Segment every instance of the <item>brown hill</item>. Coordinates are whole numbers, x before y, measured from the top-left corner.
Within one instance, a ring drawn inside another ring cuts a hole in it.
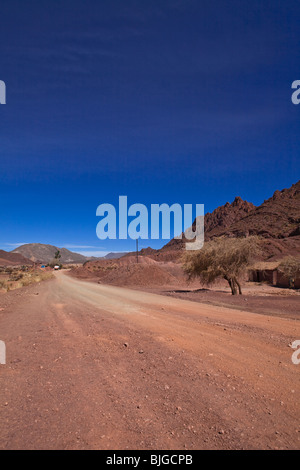
[[[87,279],[96,281],[102,283],[123,286],[134,286],[153,287],[179,284],[182,280],[177,278],[179,276],[184,277],[183,272],[179,271],[177,267],[170,263],[171,265],[159,263],[148,257],[140,257],[138,264],[135,256],[126,256],[118,259],[108,260],[90,261],[86,263],[82,267],[72,268],[71,275],[81,279]]]
[[[7,252],[3,250],[0,250],[0,266],[16,266],[31,265],[35,264],[32,261],[17,253]]]
[[[61,255],[60,262],[64,264],[73,263],[83,263],[90,259],[80,254],[72,252],[65,248],[59,248],[55,246],[43,244],[35,243],[30,244],[26,244],[19,247],[12,251],[12,253],[18,253],[31,260],[35,262],[39,262],[48,263],[52,261],[56,253],[59,249]]]

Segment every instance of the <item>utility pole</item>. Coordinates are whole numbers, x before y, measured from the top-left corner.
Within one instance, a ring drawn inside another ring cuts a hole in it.
[[[136,239],[136,254],[137,264],[138,262],[138,239]]]

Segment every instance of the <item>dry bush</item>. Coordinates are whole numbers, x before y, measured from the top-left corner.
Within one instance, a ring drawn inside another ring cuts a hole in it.
[[[14,273],[16,274],[12,274],[9,279],[9,281],[18,281],[23,278],[23,273]]]
[[[292,256],[288,256],[283,259],[278,267],[278,271],[282,273],[289,281],[290,285],[290,287],[294,287],[295,281],[300,275],[300,259]]]
[[[199,277],[202,283],[209,285],[219,278],[225,279],[229,284],[232,294],[242,294],[241,287],[239,281],[240,276],[244,273],[251,264],[255,256],[259,250],[259,239],[256,237],[250,237],[246,238],[217,238],[209,242],[205,243],[202,249],[198,251],[187,253],[184,260],[184,271],[188,274],[189,278]]]

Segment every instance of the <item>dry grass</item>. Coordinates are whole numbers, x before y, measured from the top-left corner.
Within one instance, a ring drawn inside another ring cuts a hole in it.
[[[30,285],[38,283],[53,278],[53,274],[50,272],[42,272],[38,270],[25,272],[16,268],[11,270],[11,272],[5,272],[1,274],[0,281],[0,291],[4,292],[8,292],[8,291],[30,286]]]

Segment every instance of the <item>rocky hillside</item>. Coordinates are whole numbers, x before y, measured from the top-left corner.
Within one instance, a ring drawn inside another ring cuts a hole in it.
[[[256,208],[253,204],[243,200],[239,197],[236,197],[232,203],[226,202],[226,204],[217,208],[211,213],[207,213],[204,218],[205,230],[205,239],[208,240],[225,232],[235,223],[253,212]],[[176,251],[184,249],[186,241],[184,237],[181,240],[173,239],[163,247],[160,251],[176,250]],[[195,228],[195,221],[193,224],[193,228]]]
[[[290,188],[276,191],[271,198],[267,200],[253,211],[233,223],[229,226],[225,227],[218,231],[218,235],[236,236],[249,235],[260,235],[267,238],[281,239],[300,235],[300,180]]]
[[[207,213],[205,216],[205,238],[208,239],[218,236],[222,233],[226,232],[233,224],[243,219],[254,212],[256,208],[252,203],[242,200],[241,197],[236,197],[232,203],[226,202],[226,204],[222,206],[217,208],[211,213]]]
[[[257,207],[237,196],[231,204],[228,202],[224,205],[217,208],[212,212],[205,215],[205,240],[207,241],[215,237],[223,236],[234,237],[256,235],[263,237],[264,241],[265,259],[278,259],[289,254],[300,254],[300,180],[288,189],[276,190],[272,197]],[[154,253],[149,252],[145,253],[155,259],[164,260],[170,260],[179,257],[185,246],[184,238],[180,240],[173,239],[162,248]]]

